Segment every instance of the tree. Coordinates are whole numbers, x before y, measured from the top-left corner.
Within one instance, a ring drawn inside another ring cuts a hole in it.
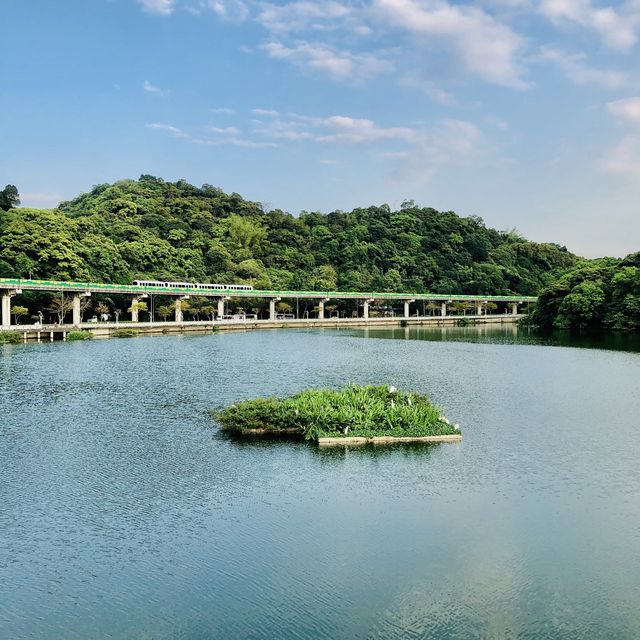
[[[63,292],[58,295],[55,295],[46,309],[51,313],[57,316],[57,320],[58,324],[63,324],[65,315],[72,309],[73,304],[71,298],[64,297]]]
[[[289,314],[293,312],[293,306],[290,304],[286,302],[280,302],[278,303],[277,304],[277,309],[279,312]]]
[[[7,211],[12,208],[18,207],[20,204],[20,200],[18,190],[16,186],[8,184],[0,192],[0,209]]]
[[[601,282],[584,281],[573,288],[571,292],[564,299],[560,306],[558,315],[555,321],[556,326],[563,327],[571,326],[585,328],[591,325],[598,324],[602,317],[604,311],[605,295]]]
[[[85,297],[80,298],[80,311],[81,319],[83,322],[85,312],[91,307],[92,303],[91,298],[87,296]]]
[[[104,316],[108,316],[110,312],[110,307],[104,302],[100,302],[96,305],[95,310],[98,315],[99,313],[101,317]]]
[[[214,319],[214,315],[216,311],[216,307],[214,305],[207,302],[207,303],[202,304],[200,307],[200,313],[207,316],[212,320]]]
[[[148,311],[148,307],[145,301],[137,301],[137,302],[133,302],[129,308],[127,310],[128,313],[141,312],[141,311],[146,312]]]
[[[173,314],[174,310],[174,308],[168,305],[160,305],[156,310],[159,316],[160,316],[165,322],[169,316]]]
[[[28,308],[23,306],[17,305],[11,306],[11,312],[14,316],[15,324],[19,324],[20,319],[29,312]]]

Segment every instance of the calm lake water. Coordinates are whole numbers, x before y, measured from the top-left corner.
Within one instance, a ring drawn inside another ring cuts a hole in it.
[[[499,328],[437,331],[277,331],[0,347],[0,638],[290,639],[299,638],[639,638],[640,632],[640,359],[632,340],[604,345],[630,351],[557,346],[563,339],[543,340]],[[219,433],[207,410],[249,396],[291,393],[309,386],[337,386],[349,383],[386,383],[427,393],[464,432],[462,444],[322,449],[302,443],[234,442]]]

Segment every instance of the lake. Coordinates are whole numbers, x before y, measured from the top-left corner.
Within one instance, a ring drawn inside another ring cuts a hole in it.
[[[640,360],[637,338],[573,341],[565,336],[546,339],[508,327],[372,330],[271,330],[210,335],[2,346],[0,354],[0,638],[125,639],[466,638],[639,638],[640,632]],[[463,443],[327,449],[300,442],[237,441],[220,434],[208,411],[241,398],[291,393],[310,386],[338,386],[348,383],[389,384],[427,394],[464,433]]]

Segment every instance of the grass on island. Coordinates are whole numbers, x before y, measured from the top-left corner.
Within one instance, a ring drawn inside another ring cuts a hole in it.
[[[116,329],[111,333],[111,337],[118,338],[126,338],[137,337],[139,334],[138,330],[130,328],[124,328],[120,329]]]
[[[93,335],[90,331],[82,330],[74,330],[67,333],[66,338],[67,341],[82,341],[89,340],[93,339]]]
[[[316,441],[320,438],[384,437],[416,437],[450,435],[459,435],[459,428],[449,423],[440,410],[425,397],[415,393],[403,392],[388,386],[362,386],[350,385],[342,390],[314,389],[306,390],[288,398],[261,398],[240,402],[212,413],[226,431],[242,435],[259,434],[290,435]]]

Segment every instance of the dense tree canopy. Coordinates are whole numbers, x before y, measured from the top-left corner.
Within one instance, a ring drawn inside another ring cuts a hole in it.
[[[635,253],[622,260],[604,259],[585,262],[565,273],[554,284],[542,290],[534,316],[535,323],[547,328],[589,328],[640,329],[640,253]]]
[[[0,212],[0,277],[54,278],[128,283],[137,277],[211,282],[248,282],[257,288],[462,293],[535,294],[578,260],[562,246],[528,242],[513,232],[501,232],[486,227],[481,219],[416,206],[413,201],[405,201],[397,212],[384,205],[328,213],[304,212],[296,217],[277,209],[267,212],[260,205],[206,184],[198,188],[182,180],[172,183],[145,174],[138,179],[100,185],[53,210],[15,209]]]

